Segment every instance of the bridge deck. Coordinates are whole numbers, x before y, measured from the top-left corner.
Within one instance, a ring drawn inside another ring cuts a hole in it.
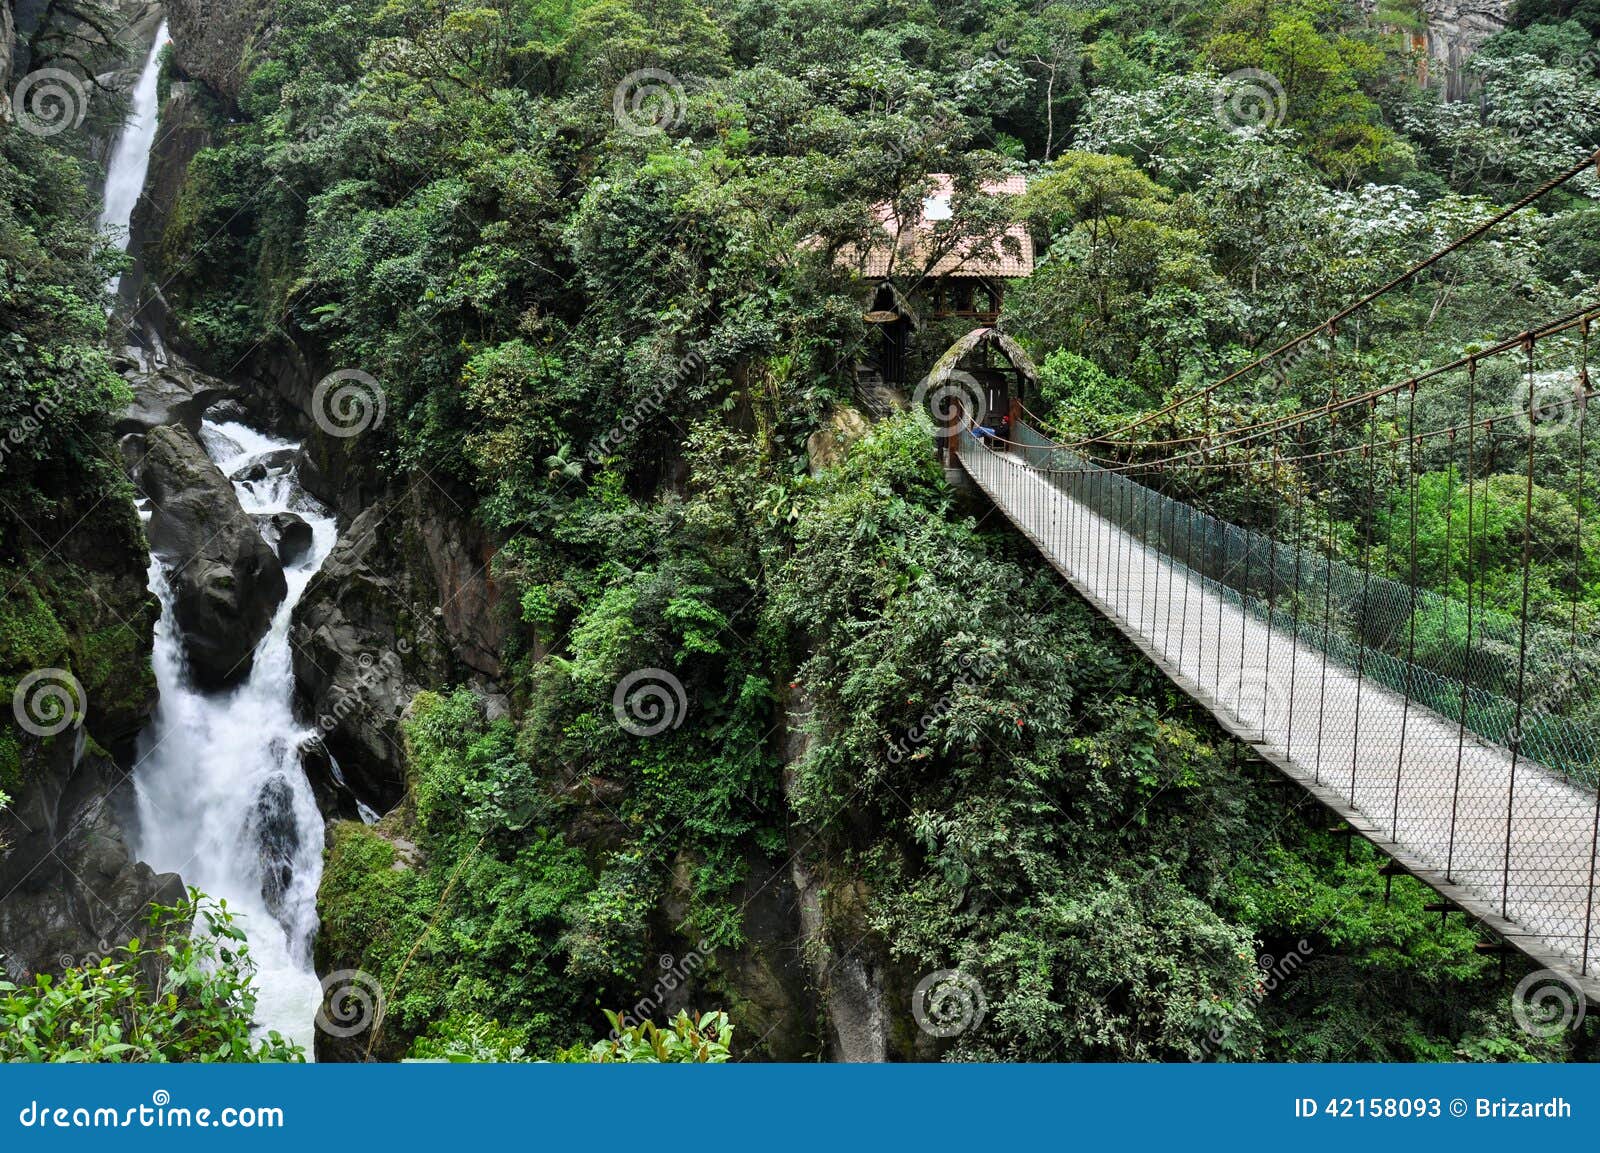
[[[1596,795],[1502,749],[1462,733],[1462,727],[1297,640],[1291,621],[1270,624],[1182,564],[1147,546],[1057,488],[1010,454],[998,453],[963,437],[958,458],[974,481],[1069,581],[1226,728],[1337,812],[1388,855],[1534,959],[1575,979],[1590,997],[1600,995],[1600,921],[1589,903],[1596,850]]]

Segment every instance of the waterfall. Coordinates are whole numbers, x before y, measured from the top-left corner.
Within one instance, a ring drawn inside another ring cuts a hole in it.
[[[301,744],[318,732],[295,720],[289,627],[293,608],[337,540],[334,517],[300,488],[292,458],[297,445],[262,434],[242,424],[204,421],[200,439],[212,461],[231,479],[243,510],[262,524],[275,512],[297,512],[312,528],[312,546],[285,570],[287,593],[255,651],[252,669],[245,681],[222,692],[202,693],[190,683],[169,580],[161,559],[152,557],[148,585],[161,604],[152,660],[161,696],[154,715],[138,741],[133,776],[138,817],[135,854],[159,872],[173,872],[240,915],[256,966],[257,1029],[274,1030],[312,1051],[314,1018],[323,998],[309,955],[317,927],[316,895],[321,873],[325,826],[301,760]],[[132,94],[132,111],[111,153],[100,224],[126,249],[132,212],[143,190],[156,133],[159,55],[168,38],[164,19]],[[121,278],[114,278],[107,289],[114,298]]]
[[[316,730],[295,720],[289,627],[292,610],[337,539],[333,516],[299,488],[292,466],[283,465],[281,450],[296,447],[239,424],[206,422],[200,439],[221,471],[236,478],[243,471],[259,479],[233,481],[244,511],[260,518],[279,511],[295,511],[313,528],[313,547],[285,570],[288,592],[257,648],[251,673],[243,683],[220,693],[200,693],[188,683],[172,597],[161,561],[153,559],[149,583],[162,604],[153,659],[161,697],[151,724],[140,737],[134,779],[139,819],[138,856],[159,871],[172,871],[241,915],[257,967],[257,1022],[311,1048],[313,1019],[321,1000],[320,984],[310,962],[325,827],[300,759],[299,748]]]
[[[143,189],[157,129],[158,118],[157,97],[160,50],[168,42],[167,23],[163,18],[158,28],[151,49],[132,92],[130,113],[115,143],[108,165],[100,227],[111,232],[122,250],[128,247],[131,215]],[[108,284],[108,293],[114,297],[122,279],[117,275]]]

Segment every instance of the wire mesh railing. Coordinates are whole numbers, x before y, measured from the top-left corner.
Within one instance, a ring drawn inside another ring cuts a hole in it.
[[[1017,454],[1050,484],[1169,559],[1181,564],[1254,616],[1295,631],[1300,640],[1351,666],[1362,663],[1368,677],[1465,726],[1467,732],[1510,750],[1520,737],[1521,753],[1548,769],[1591,788],[1600,782],[1600,742],[1593,728],[1554,706],[1587,704],[1585,692],[1600,683],[1600,653],[1588,637],[1575,646],[1569,633],[1536,623],[1526,627],[1526,691],[1520,711],[1513,696],[1524,625],[1512,615],[1469,606],[1459,599],[1411,585],[1220,519],[1137,482],[1127,473],[1103,469],[1019,422],[1012,434]]]
[[[1205,703],[1327,789],[1443,879],[1475,895],[1479,914],[1504,916],[1584,976],[1595,961],[1594,877],[1600,820],[1600,742],[1583,718],[1563,711],[1583,704],[1599,664],[1592,640],[1507,616],[1221,519],[1143,485],[1125,470],[1102,468],[1018,422],[1003,450],[962,434],[957,454],[969,473],[1069,579],[1137,637]]]

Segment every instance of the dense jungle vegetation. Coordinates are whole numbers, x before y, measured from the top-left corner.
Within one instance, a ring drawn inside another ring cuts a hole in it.
[[[1531,0],[1466,65],[1474,97],[1450,104],[1420,79],[1409,0],[1166,0],[1154,4],[885,0],[281,0],[245,59],[236,101],[206,95],[210,132],[152,261],[188,351],[218,376],[289,340],[383,383],[386,421],[347,448],[364,475],[448,494],[497,542],[494,575],[515,615],[505,651],[510,714],[491,717],[472,690],[443,684],[414,701],[405,728],[409,795],[381,826],[339,823],[326,858],[318,953],[358,962],[390,991],[380,1053],[576,1059],[656,977],[658,953],[709,952],[693,1009],[729,1013],[736,1057],[817,1057],[816,1032],[786,1035],[741,998],[730,959],[753,953],[751,902],[798,855],[820,882],[823,962],[870,952],[910,988],[935,968],[979,974],[989,1008],[980,1025],[923,1054],[973,1060],[1516,1060],[1589,1056],[1578,1035],[1539,1039],[1513,1023],[1501,961],[1411,878],[1379,876],[1377,856],[1229,739],[1067,587],[1003,521],[953,494],[914,413],[882,420],[827,467],[810,468],[806,440],[850,402],[864,288],[831,255],[870,236],[874,203],[920,201],[934,172],[955,176],[956,232],[1025,221],[1038,243],[1038,272],[1008,295],[1001,321],[1042,366],[1044,419],[1069,432],[1101,432],[1220,377],[1406,267],[1594,150],[1600,117],[1600,7]],[[27,518],[124,490],[104,461],[121,387],[98,348],[107,255],[83,220],[77,160],[59,143],[1,131],[2,413],[9,422],[65,383],[72,411],[0,462],[10,564],[27,567]],[[1600,179],[1587,175],[1410,284],[1338,347],[1220,398],[1221,420],[1245,421],[1402,376],[1594,299],[1600,268]],[[1484,526],[1445,533],[1460,472],[1442,460],[1421,481],[1422,581],[1449,593],[1473,570],[1479,597],[1504,609],[1520,595],[1519,557],[1500,522],[1520,510],[1521,489],[1482,486]],[[1541,440],[1538,600],[1556,626],[1590,629],[1600,606],[1600,568],[1570,573],[1572,440]],[[1177,493],[1240,521],[1271,527],[1283,494],[1308,490],[1318,534],[1354,549],[1358,514],[1293,472],[1177,480]],[[641,741],[613,721],[613,688],[639,668],[672,669],[689,701],[681,725]],[[1287,100],[1282,124],[1241,134],[1217,119],[1219,77],[1252,67],[1280,78]],[[639,131],[618,116],[613,93],[639,69],[661,70],[668,121]],[[727,1058],[687,1017],[668,1030],[674,1048]],[[980,195],[982,182],[1015,171],[1029,180],[1017,203]],[[1258,956],[1304,959],[1266,991]],[[1198,428],[1186,409],[1151,428],[1180,437]],[[1508,396],[1519,378],[1487,370],[1483,395]],[[421,863],[396,868],[398,829]],[[613,1047],[669,1045],[635,1030]],[[933,328],[926,354],[960,333]]]

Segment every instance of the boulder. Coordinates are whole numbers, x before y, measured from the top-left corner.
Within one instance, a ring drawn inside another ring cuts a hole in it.
[[[232,422],[250,424],[250,414],[241,402],[235,398],[231,397],[214,403],[205,413],[205,418],[215,422]]]
[[[842,461],[851,446],[864,437],[869,430],[868,423],[859,411],[846,405],[835,409],[826,423],[808,438],[806,443],[810,474],[814,476]]]
[[[180,426],[161,426],[147,433],[148,450],[141,473],[142,485],[155,507],[148,529],[152,548],[166,562],[177,621],[183,634],[191,675],[197,687],[214,690],[236,682],[249,673],[255,648],[288,590],[281,563],[252,520],[241,508],[232,485],[206,455],[196,439]]]
[[[355,795],[378,812],[386,812],[405,792],[399,726],[402,712],[421,687],[472,682],[494,695],[503,626],[491,569],[492,545],[465,515],[456,514],[446,493],[420,481],[403,494],[393,494],[359,514],[344,532],[296,605],[290,628],[298,704],[314,720]]]
[[[132,822],[132,787],[127,777],[97,745],[70,731],[45,744],[24,736],[24,754],[32,766],[31,775],[9,809],[0,812],[0,909],[0,952],[6,957],[0,979],[29,980],[31,975],[89,963],[141,934],[150,904],[174,905],[185,897],[184,885],[176,874],[158,874],[133,858],[127,832]]]
[[[120,435],[143,432],[165,425],[179,424],[193,434],[198,434],[202,418],[206,411],[233,391],[232,386],[175,359],[154,363],[144,358],[136,362],[120,357],[117,362],[133,393],[133,402],[116,422],[115,431]]]
[[[281,563],[286,567],[296,563],[310,551],[313,543],[313,531],[311,525],[294,512],[279,512],[268,516],[270,531],[276,543],[277,554]]]
[[[287,473],[294,468],[299,455],[300,450],[293,448],[285,448],[271,451],[252,458],[234,470],[230,476],[230,480],[247,482],[263,480],[270,476]]]

